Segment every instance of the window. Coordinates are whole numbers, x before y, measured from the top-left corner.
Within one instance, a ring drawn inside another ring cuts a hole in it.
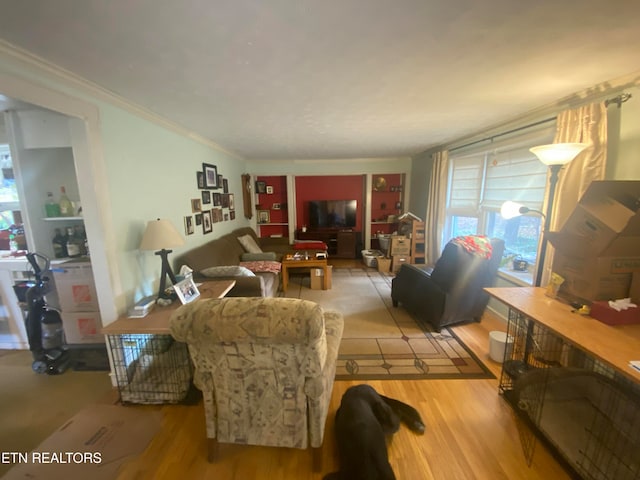
[[[547,168],[529,151],[531,147],[552,142],[555,131],[555,124],[534,128],[503,140],[450,153],[450,164],[446,222],[443,238],[445,244],[450,238],[462,235],[483,234],[492,237],[502,238],[505,242],[505,257],[500,271],[532,285],[538,247],[542,232],[543,220],[540,214],[532,213],[506,220],[500,215],[500,207],[507,199],[523,204],[531,209],[540,211],[543,205],[547,179]],[[516,258],[525,260],[530,267],[527,271],[514,271],[512,260]]]

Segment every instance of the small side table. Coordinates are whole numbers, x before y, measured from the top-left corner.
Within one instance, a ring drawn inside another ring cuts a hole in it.
[[[328,264],[326,258],[322,259],[312,258],[307,259],[301,258],[291,258],[293,254],[289,255],[285,255],[281,263],[282,281],[282,289],[284,293],[286,293],[289,280],[289,274],[288,270],[291,268],[322,268],[324,272],[323,289],[327,290],[329,285],[328,276]]]

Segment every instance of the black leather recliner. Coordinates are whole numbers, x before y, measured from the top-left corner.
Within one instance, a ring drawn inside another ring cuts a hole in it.
[[[504,252],[504,241],[500,239],[491,239],[492,252],[490,260],[469,252],[461,245],[453,240],[449,241],[433,268],[423,265],[403,264],[392,282],[391,298],[395,308],[400,304],[422,321],[430,323],[438,333],[443,327],[451,324],[474,321],[479,321],[489,300],[489,295],[482,289],[492,286]]]

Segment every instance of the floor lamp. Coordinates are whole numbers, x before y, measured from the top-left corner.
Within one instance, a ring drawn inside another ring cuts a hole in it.
[[[531,212],[541,215],[544,219],[543,236],[537,263],[535,286],[541,286],[544,262],[546,257],[547,243],[546,235],[550,228],[551,218],[554,202],[559,171],[589,145],[580,143],[559,143],[539,146],[531,148],[530,151],[543,163],[549,167],[550,173],[548,194],[546,208],[546,212],[530,209],[524,205],[509,201],[505,202],[501,209],[501,214],[504,218],[508,219]]]
[[[156,250],[155,254],[161,256],[162,268],[157,299],[164,299],[171,298],[165,293],[166,287],[166,277],[168,276],[174,285],[176,282],[176,278],[172,270],[168,260],[168,254],[172,252],[171,248],[180,246],[185,243],[183,237],[169,220],[163,220],[159,218],[148,222],[140,245],[140,250]]]

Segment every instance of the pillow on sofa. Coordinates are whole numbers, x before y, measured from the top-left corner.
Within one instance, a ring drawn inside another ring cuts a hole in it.
[[[243,247],[248,253],[261,253],[263,252],[254,239],[250,234],[246,234],[237,238],[240,243]]]
[[[263,252],[259,253],[244,253],[240,256],[242,261],[273,261],[277,260],[277,254],[274,252]]]
[[[201,274],[207,277],[223,277],[246,276],[256,276],[253,272],[247,268],[242,266],[214,266],[216,267],[211,267],[201,270]]]

